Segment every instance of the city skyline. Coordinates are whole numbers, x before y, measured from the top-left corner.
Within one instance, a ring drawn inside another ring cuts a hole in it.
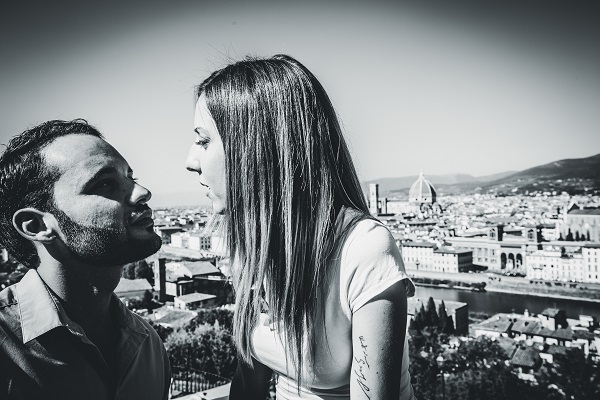
[[[600,29],[594,22],[597,6],[583,1],[575,7],[547,1],[542,7],[516,2],[483,5],[469,1],[433,5],[378,1],[365,6],[359,2],[304,2],[300,4],[263,1],[250,5],[240,2],[205,5],[195,2],[134,2],[120,5],[94,4],[70,6],[41,3],[32,9],[17,4],[3,5],[0,43],[4,61],[0,67],[0,143],[43,120],[85,118],[98,127],[130,163],[142,183],[154,191],[157,206],[162,196],[198,198],[198,204],[207,204],[197,176],[184,171],[183,163],[192,142],[193,88],[212,71],[247,54],[266,56],[284,52],[297,58],[316,74],[328,91],[339,114],[362,182],[389,177],[459,173],[482,176],[513,170],[517,171],[563,159],[588,157],[600,152],[600,121],[596,115],[600,105],[600,51],[597,45]]]

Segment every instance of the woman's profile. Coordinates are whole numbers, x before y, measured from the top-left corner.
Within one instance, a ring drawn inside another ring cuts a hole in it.
[[[231,388],[230,399],[265,399],[272,373],[277,374],[276,399],[413,399],[408,368],[408,350],[406,342],[407,297],[413,295],[414,287],[405,272],[400,252],[387,228],[371,217],[334,109],[323,87],[307,68],[290,56],[278,55],[270,58],[249,58],[216,71],[198,86],[194,123],[196,138],[186,161],[186,169],[200,173],[200,183],[208,187],[214,211],[223,214],[235,296],[234,337],[240,360]]]

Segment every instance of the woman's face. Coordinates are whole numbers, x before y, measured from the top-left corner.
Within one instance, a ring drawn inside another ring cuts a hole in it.
[[[223,144],[215,123],[207,107],[205,95],[201,95],[198,100],[195,108],[194,129],[196,135],[196,139],[189,152],[186,162],[186,168],[190,171],[198,172],[200,176],[200,184],[208,188],[208,196],[212,201],[214,213],[223,214],[226,210],[226,186],[225,163],[225,156]]]

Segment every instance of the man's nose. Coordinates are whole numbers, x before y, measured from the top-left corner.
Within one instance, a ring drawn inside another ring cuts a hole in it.
[[[148,189],[136,182],[134,185],[134,188],[132,192],[131,201],[134,204],[144,204],[148,202],[151,198],[152,197],[152,193]]]

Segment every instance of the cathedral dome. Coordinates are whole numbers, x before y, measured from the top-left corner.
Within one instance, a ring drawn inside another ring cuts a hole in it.
[[[421,172],[417,180],[411,187],[409,193],[409,202],[413,203],[424,204],[431,204],[436,203],[436,190],[432,183],[426,180],[422,172]]]

